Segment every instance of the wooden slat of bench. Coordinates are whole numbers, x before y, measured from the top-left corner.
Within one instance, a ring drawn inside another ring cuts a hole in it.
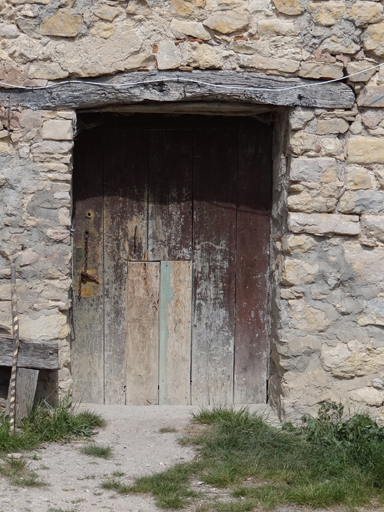
[[[28,341],[21,339],[20,344],[18,362],[17,366],[21,368],[45,369],[56,370],[59,368],[58,361],[58,346],[57,342]],[[0,366],[11,366],[14,341],[12,337],[0,337]]]

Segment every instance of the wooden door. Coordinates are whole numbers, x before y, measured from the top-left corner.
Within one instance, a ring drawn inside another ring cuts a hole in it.
[[[81,131],[75,147],[74,198],[74,335],[72,358],[75,397],[84,401],[129,404],[195,404],[262,403],[266,401],[268,269],[271,196],[271,128],[250,118],[231,118],[200,116],[137,116],[127,118],[104,116],[87,116],[82,120],[94,128]]]

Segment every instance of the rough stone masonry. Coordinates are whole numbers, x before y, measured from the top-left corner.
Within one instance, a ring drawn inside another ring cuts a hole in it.
[[[384,1],[352,0],[39,0],[0,0],[0,81],[16,85],[44,85],[53,80],[80,77],[94,77],[138,70],[173,70],[230,70],[243,75],[254,70],[273,75],[325,80],[360,72],[347,80],[357,98],[351,109],[286,108],[276,116],[274,163],[274,198],[271,271],[271,328],[270,401],[284,417],[298,418],[304,413],[314,413],[323,400],[341,400],[353,410],[366,411],[384,421],[384,66],[371,69],[384,61]],[[71,386],[69,313],[71,305],[71,175],[73,139],[76,132],[76,113],[71,110],[38,110],[4,102],[0,109],[0,266],[0,312],[0,324],[10,325],[10,295],[9,264],[15,261],[19,268],[20,336],[45,340],[60,340],[60,371],[50,379],[58,382],[59,396],[67,393]]]

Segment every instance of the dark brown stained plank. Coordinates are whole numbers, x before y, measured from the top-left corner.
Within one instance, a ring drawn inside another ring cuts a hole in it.
[[[20,342],[17,366],[21,368],[47,369],[51,370],[55,370],[59,368],[58,361],[58,346],[57,342],[48,342],[25,340],[21,339]],[[0,366],[12,366],[12,362],[14,341],[12,337],[6,337],[0,336]]]
[[[72,373],[74,382],[73,395],[75,400],[92,403],[103,403],[104,399],[103,384],[103,358],[104,336],[103,313],[103,222],[102,218],[103,206],[103,129],[81,131],[78,137],[74,149],[74,177],[73,181],[74,199],[73,225],[74,229],[73,237],[73,316],[74,338],[72,345]],[[85,259],[85,232],[89,232],[88,245],[88,273],[98,280],[99,284],[88,280],[84,281],[82,287],[82,299],[78,299],[79,282],[80,272],[84,269]]]
[[[237,150],[238,129],[235,118],[233,129],[195,129],[194,164],[194,222],[193,226],[194,248],[194,300],[192,350],[192,403],[201,405],[233,403],[233,360],[235,325],[234,313],[235,297],[236,204]]]
[[[146,130],[126,130],[106,129],[105,147],[104,198],[104,292],[105,328],[105,404],[126,404],[125,385],[126,295],[127,259],[146,259],[146,243],[148,161],[148,142]]]
[[[131,405],[158,405],[159,363],[159,285],[160,263],[138,263],[129,262],[127,275],[126,324],[126,381],[127,397],[126,404]]]
[[[35,369],[17,368],[16,387],[16,424],[20,425],[22,419],[26,418],[31,412],[33,407],[35,396],[39,372],[40,371]]]
[[[149,202],[148,245],[148,259],[153,261],[170,260],[190,260],[192,251],[192,171],[193,131],[185,129],[169,130],[149,130]]]
[[[239,137],[239,150],[237,230],[236,281],[236,319],[234,397],[235,403],[266,403],[267,362],[268,352],[268,309],[270,222],[270,215],[272,203],[272,132],[270,126],[259,123],[252,119],[243,119],[240,124]]]

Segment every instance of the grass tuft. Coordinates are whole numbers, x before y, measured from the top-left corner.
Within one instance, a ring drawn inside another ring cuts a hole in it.
[[[0,453],[13,453],[33,449],[43,442],[52,442],[64,440],[69,440],[79,437],[90,438],[95,432],[95,428],[100,427],[104,425],[104,420],[99,416],[89,411],[79,413],[78,414],[68,399],[53,407],[44,402],[35,407],[29,416],[22,421],[21,428],[13,434],[9,436],[9,422],[7,418],[0,426]]]
[[[86,455],[107,459],[111,457],[112,452],[112,448],[108,446],[101,446],[93,444],[90,444],[80,449],[82,453]]]
[[[214,408],[210,410],[203,409],[193,417],[195,423],[206,426],[202,428],[192,428],[184,443],[196,446],[198,458],[190,463],[180,464],[160,474],[138,479],[132,486],[112,478],[103,483],[103,487],[123,494],[134,493],[151,493],[156,497],[157,505],[166,509],[184,508],[197,494],[191,488],[191,480],[199,480],[209,486],[231,488],[233,503],[216,502],[210,507],[223,512],[243,512],[257,508],[272,509],[281,505],[296,505],[315,508],[326,508],[338,506],[357,507],[377,502],[384,503],[384,429],[366,415],[355,415],[347,419],[343,419],[343,409],[340,404],[328,403],[320,408],[318,418],[304,418],[299,426],[287,424],[280,428],[268,425],[263,418],[244,408],[239,411],[232,409]]]
[[[0,474],[6,477],[8,477],[11,484],[16,486],[33,487],[41,487],[47,485],[44,481],[41,480],[37,474],[33,472],[28,470],[28,466],[27,462],[24,458],[18,459],[12,457],[3,459],[3,464],[0,465]]]
[[[159,429],[159,433],[176,433],[177,431],[177,429],[173,427],[163,427]]]

